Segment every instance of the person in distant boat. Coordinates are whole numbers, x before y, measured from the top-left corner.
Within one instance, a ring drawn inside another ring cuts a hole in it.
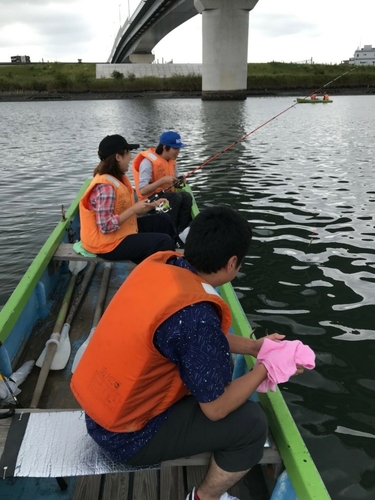
[[[179,134],[173,131],[167,131],[161,134],[158,146],[139,153],[135,158],[132,164],[133,173],[136,191],[138,198],[142,200],[162,191],[167,190],[161,195],[168,200],[171,210],[168,212],[183,243],[185,238],[184,230],[188,227],[191,221],[192,196],[186,192],[178,192],[170,186],[177,183],[179,175],[176,165],[176,161],[181,149],[187,146],[182,142]]]
[[[323,96],[323,100],[325,101],[329,100],[329,95],[325,92]]]
[[[100,162],[94,171],[94,177],[79,203],[80,214],[82,247],[87,251],[99,255],[106,260],[131,260],[137,264],[150,255],[159,251],[175,249],[175,230],[169,218],[163,214],[147,215],[149,211],[155,209],[157,204],[168,201],[163,199],[150,203],[145,200],[135,202],[133,189],[126,175],[131,157],[131,150],[138,148],[139,144],[128,144],[125,138],[118,134],[106,136],[100,143],[98,153]]]
[[[311,99],[313,100],[317,100],[317,96],[316,93],[312,93],[314,94],[311,94]]]
[[[265,339],[252,340],[229,333],[231,314],[228,306],[214,288],[234,280],[247,253],[252,236],[251,226],[244,217],[229,207],[215,206],[204,210],[192,221],[183,256],[175,252],[161,252],[146,259],[131,273],[110,302],[72,378],[71,387],[75,397],[85,412],[88,433],[111,460],[134,466],[148,465],[209,451],[213,452],[209,470],[201,485],[188,494],[187,500],[237,500],[225,492],[261,460],[267,433],[267,420],[259,404],[247,399],[267,377],[266,364],[258,363],[250,372],[232,381],[231,352],[257,356]],[[266,338],[279,343],[285,336],[275,333]]]

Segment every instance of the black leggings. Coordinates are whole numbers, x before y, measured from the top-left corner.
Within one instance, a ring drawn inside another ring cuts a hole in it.
[[[150,465],[177,458],[198,454],[203,452],[212,451],[217,465],[222,469],[228,472],[237,472],[247,470],[254,466],[261,460],[267,435],[267,419],[259,404],[252,401],[247,401],[240,407],[219,421],[211,421],[205,416],[196,400],[190,395],[181,400],[174,406],[166,420],[154,436],[130,459],[126,463],[133,466]]]
[[[174,240],[176,236],[174,227],[169,217],[165,214],[156,214],[137,218],[138,229],[138,233],[130,235],[124,238],[112,251],[98,255],[107,260],[131,260],[137,264],[149,256],[159,251],[174,250],[175,246]]]

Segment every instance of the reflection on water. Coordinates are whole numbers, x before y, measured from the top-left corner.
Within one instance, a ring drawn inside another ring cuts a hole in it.
[[[277,331],[292,339],[298,338],[312,347],[317,354],[317,368],[291,380],[281,388],[301,432],[334,499],[375,499],[374,441],[375,431],[375,331],[374,327],[375,277],[374,220],[375,206],[374,157],[375,97],[336,97],[330,106],[296,106],[221,155],[189,179],[200,208],[223,202],[242,212],[254,226],[254,237],[250,252],[234,285],[244,309],[258,333]],[[203,102],[197,99],[176,100],[152,99],[114,101],[1,103],[0,139],[2,152],[0,189],[1,199],[0,223],[1,281],[0,304],[4,303],[58,220],[62,204],[68,206],[85,178],[90,177],[97,162],[97,145],[104,135],[121,132],[129,142],[139,142],[143,149],[156,144],[160,132],[169,128],[178,130],[189,147],[180,153],[179,170],[188,172],[291,105],[290,98],[258,98],[240,102]]]

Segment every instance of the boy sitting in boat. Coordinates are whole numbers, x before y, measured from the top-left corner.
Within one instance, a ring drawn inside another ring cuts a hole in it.
[[[243,477],[261,459],[267,434],[267,420],[259,404],[247,399],[267,377],[267,368],[260,362],[251,371],[232,381],[230,352],[257,356],[265,339],[252,340],[229,333],[231,314],[228,306],[214,288],[234,280],[248,251],[252,235],[251,227],[245,218],[230,208],[217,206],[205,209],[192,221],[183,256],[173,252],[160,252],[143,261],[128,277],[109,304],[72,378],[71,386],[73,393],[85,412],[88,433],[100,446],[110,459],[134,466],[150,465],[203,452],[212,451],[210,467],[202,483],[187,496],[187,500],[237,500],[225,492]],[[274,333],[266,338],[279,343],[285,336]]]
[[[185,237],[183,231],[188,227],[191,221],[192,196],[186,192],[178,192],[171,186],[177,183],[179,175],[176,164],[176,161],[181,149],[187,146],[182,142],[179,134],[173,131],[167,131],[161,134],[158,146],[139,153],[135,158],[132,164],[133,175],[137,195],[140,200],[151,197],[157,193],[168,200],[171,210],[168,212],[177,231],[181,238],[183,244]]]

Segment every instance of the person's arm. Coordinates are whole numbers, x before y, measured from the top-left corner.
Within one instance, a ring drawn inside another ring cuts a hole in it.
[[[234,380],[224,388],[224,393],[216,399],[208,403],[200,403],[202,410],[209,419],[214,420],[220,420],[239,407],[254,393],[259,386],[267,377],[267,370],[263,364],[259,364],[246,374]],[[254,340],[246,338],[233,334],[228,334],[227,337],[231,353],[246,354],[256,357],[263,343],[264,338]],[[276,341],[281,341],[286,336],[275,333],[266,337]]]
[[[221,329],[220,321],[212,304],[206,302],[196,304],[179,311],[163,323],[155,333],[154,342],[159,351],[177,365],[182,381],[198,402],[205,415],[213,421],[220,420],[246,402],[249,397],[266,378],[267,372],[264,366],[260,365],[244,376],[232,381],[229,346],[228,342],[235,335],[231,334],[225,336]],[[255,340],[248,343],[254,344]],[[252,352],[256,351],[254,346]]]
[[[145,200],[136,203],[127,208],[119,215],[114,214],[115,200],[115,192],[113,187],[108,184],[99,184],[94,188],[90,197],[90,201],[91,209],[95,210],[96,223],[100,231],[104,234],[110,233],[119,230],[120,226],[128,219],[134,215],[144,215],[156,208],[156,202],[150,203]]]
[[[115,198],[115,192],[113,187],[108,184],[98,184],[93,189],[90,195],[90,209],[95,211],[95,217],[97,226],[100,232],[104,234],[110,233],[119,230],[119,217],[114,214]]]
[[[236,335],[228,334],[227,337],[229,344],[231,352],[235,354],[244,354],[251,355],[256,357],[263,343],[263,338],[255,340],[243,337]],[[285,337],[285,335],[275,333],[267,337],[270,339],[276,341],[282,341]]]
[[[220,420],[244,404],[248,399],[256,390],[259,386],[267,377],[267,370],[263,364],[259,364],[246,374],[234,380],[224,388],[224,393],[215,400],[205,403],[199,403],[202,410],[206,417],[213,421]]]
[[[138,189],[142,196],[146,196],[154,192],[158,188],[164,184],[173,184],[177,179],[172,176],[165,176],[151,183],[150,182],[152,175],[152,163],[146,157],[140,164],[139,171],[140,175],[140,179]]]

